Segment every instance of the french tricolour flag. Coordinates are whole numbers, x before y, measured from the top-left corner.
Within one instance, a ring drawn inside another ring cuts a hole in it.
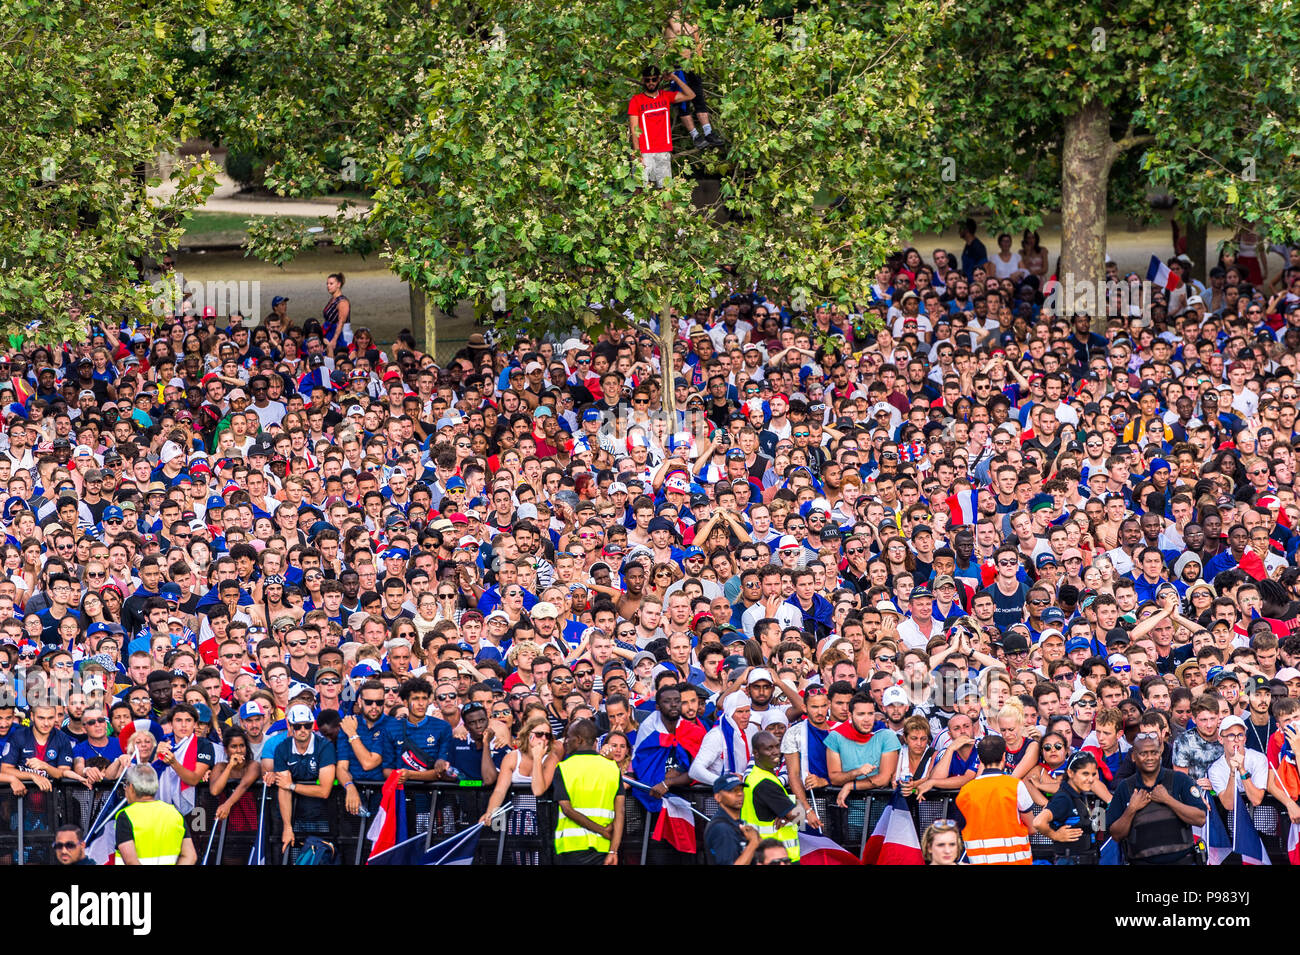
[[[856,866],[863,864],[855,855],[825,836],[815,833],[799,831],[800,865],[833,865]]]
[[[923,865],[924,861],[917,832],[908,807],[899,790],[895,790],[894,796],[876,825],[864,849],[862,860],[865,865]]]
[[[1289,862],[1293,866],[1300,866],[1300,825],[1290,823],[1287,847],[1287,854]]]
[[[1193,827],[1193,833],[1203,841],[1206,847],[1207,865],[1220,865],[1233,851],[1233,843],[1215,807],[1206,803],[1207,819],[1203,826]]]
[[[688,854],[694,854],[697,850],[696,832],[694,814],[690,805],[684,798],[668,794],[663,797],[663,803],[652,834],[654,839],[667,842],[677,851]]]
[[[1182,280],[1168,268],[1158,256],[1152,255],[1150,260],[1146,277],[1153,285],[1161,287],[1169,292],[1181,286]]]
[[[1235,810],[1233,814],[1233,834],[1232,850],[1240,854],[1243,865],[1272,865],[1249,811],[1246,801],[1239,787],[1236,792]]]
[[[385,781],[381,794],[380,804],[366,836],[373,844],[367,863],[369,864],[379,855],[406,841],[406,816],[404,800],[404,789],[399,774],[394,772]]]
[[[93,832],[87,839],[85,855],[97,865],[114,865],[116,850],[115,833],[116,829],[115,822],[116,816],[126,805],[125,799],[121,799],[114,808],[103,814],[97,832]]]
[[[950,523],[954,526],[961,525],[975,525],[978,520],[978,490],[974,488],[962,491],[947,498],[946,503],[951,515]]]

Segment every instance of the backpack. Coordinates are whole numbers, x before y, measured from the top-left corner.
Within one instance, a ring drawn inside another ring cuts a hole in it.
[[[339,864],[334,846],[330,843],[315,836],[310,836],[305,841],[303,846],[297,853],[293,864],[311,866],[334,865]]]

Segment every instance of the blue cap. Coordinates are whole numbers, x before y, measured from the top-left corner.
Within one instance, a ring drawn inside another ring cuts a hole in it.
[[[737,447],[733,447],[728,449],[725,455],[726,459],[734,459],[743,460],[745,457],[745,453],[743,449]]]
[[[723,773],[714,780],[713,787],[713,792],[715,795],[719,793],[736,789],[743,786],[744,782],[740,776],[734,773]]]
[[[105,521],[114,519],[119,520],[124,520],[124,513],[121,508],[115,505],[110,505],[104,509],[101,519]]]
[[[1041,618],[1044,622],[1055,623],[1064,623],[1065,619],[1064,613],[1059,607],[1048,607],[1041,613]]]
[[[482,645],[475,657],[476,662],[491,661],[498,662],[502,660],[502,656],[500,650],[494,646],[486,645]]]
[[[599,410],[593,407],[590,407],[583,411],[582,418],[582,422],[595,421],[601,421],[601,414]]]
[[[1073,637],[1066,642],[1065,651],[1067,654],[1078,650],[1085,650],[1090,649],[1091,645],[1090,641],[1086,638],[1082,637]]]
[[[409,559],[410,554],[408,550],[401,548],[392,547],[385,550],[382,554],[382,559]]]
[[[466,490],[466,485],[463,479],[458,476],[454,476],[449,478],[446,484],[446,490],[450,491],[455,489]]]
[[[696,557],[704,557],[704,552],[698,547],[692,546],[685,549],[682,558],[684,560]]]
[[[1166,460],[1159,458],[1154,458],[1150,464],[1149,473],[1152,477],[1158,470],[1171,470],[1171,466]]]
[[[378,672],[376,668],[369,662],[362,662],[354,666],[349,673],[349,678],[363,678],[371,676]]]
[[[193,479],[186,473],[181,473],[171,480],[171,486],[189,485],[193,485]]]
[[[285,302],[289,301],[289,298],[284,296],[274,296],[271,304],[273,308]]]
[[[96,622],[89,625],[87,632],[87,636],[95,636],[102,633],[112,633],[113,631],[111,624],[100,622]]]
[[[180,602],[181,598],[181,590],[178,584],[168,582],[162,585],[160,589],[160,596],[164,599]]]
[[[1039,554],[1035,562],[1037,568],[1042,568],[1049,565],[1058,567],[1058,563],[1054,555],[1050,553]]]
[[[198,714],[198,723],[208,723],[212,722],[212,712],[210,707],[206,704],[202,703],[198,703],[193,705]]]
[[[665,517],[658,516],[650,520],[647,531],[652,532],[660,530],[666,530],[671,532],[675,532],[675,528],[672,521]]]
[[[549,406],[543,405],[539,405],[534,412],[534,417],[537,418],[552,416],[552,412]]]

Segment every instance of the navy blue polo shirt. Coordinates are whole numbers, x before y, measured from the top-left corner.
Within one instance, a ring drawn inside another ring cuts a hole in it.
[[[291,736],[280,742],[274,750],[273,767],[276,772],[288,771],[294,783],[316,784],[323,768],[337,764],[335,744],[314,732],[310,737],[306,753],[299,753]],[[297,795],[294,801],[296,819],[321,818],[325,813],[327,799]]]
[[[367,727],[364,717],[358,717],[356,733],[359,744],[371,753],[383,756],[383,739],[387,726],[395,721],[386,714],[382,714],[373,727]],[[346,761],[349,766],[349,771],[354,781],[367,782],[383,782],[383,763],[370,770],[364,770],[355,758],[352,745],[341,735],[339,745],[339,761]]]
[[[427,713],[423,720],[414,724],[407,720],[390,720],[382,737],[382,769],[416,768],[402,762],[403,753],[410,752],[418,757],[425,765],[426,769],[432,769],[435,762],[440,759],[450,762],[451,756],[452,729],[450,723]]]

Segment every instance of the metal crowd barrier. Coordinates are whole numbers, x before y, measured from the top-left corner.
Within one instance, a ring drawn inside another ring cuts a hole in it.
[[[286,852],[281,851],[282,824],[275,788],[253,787],[236,802],[225,820],[218,822],[215,812],[224,799],[212,795],[204,784],[195,788],[195,810],[186,818],[200,859],[206,854],[209,865],[246,865],[256,861],[260,800],[266,799],[261,849],[262,865],[294,865],[306,837],[315,836],[334,846],[336,865],[363,865],[371,847],[367,836],[383,787],[378,783],[358,783],[364,812],[354,815],[346,811],[343,789],[335,789],[314,825],[300,819],[294,826],[295,844]],[[56,784],[48,794],[29,784],[25,796],[17,797],[5,786],[0,794],[0,866],[54,864],[52,845],[55,828],[68,822],[87,830],[104,810],[112,785],[104,782],[91,788],[76,784]],[[493,865],[545,865],[553,863],[553,834],[559,808],[549,796],[535,797],[528,786],[510,788],[511,811],[500,816],[480,837],[474,863]],[[426,848],[474,826],[486,810],[492,787],[461,786],[445,783],[406,783],[407,836],[424,835]],[[888,789],[852,792],[845,807],[836,806],[837,788],[827,787],[808,794],[823,823],[823,834],[859,856],[894,793]],[[619,860],[622,865],[705,865],[704,820],[696,816],[697,852],[687,855],[652,837],[654,818],[629,791]],[[1249,813],[1274,864],[1285,865],[1290,822],[1282,805],[1269,796]],[[932,790],[925,801],[906,800],[919,836],[937,819],[951,818],[958,790]],[[718,809],[709,789],[693,786],[672,790],[707,819]],[[1035,860],[1049,859],[1056,852],[1047,837],[1030,834]],[[1216,799],[1213,804],[1231,833],[1232,814],[1223,812]]]

